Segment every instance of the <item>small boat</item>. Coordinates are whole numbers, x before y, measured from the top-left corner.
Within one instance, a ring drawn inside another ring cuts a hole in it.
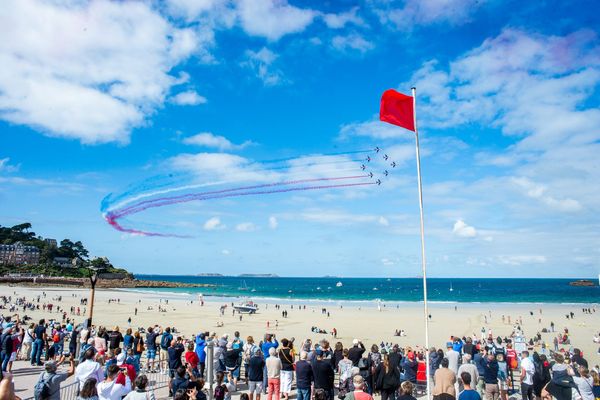
[[[454,290],[452,284],[451,282],[449,291],[453,292],[452,291]]]
[[[243,302],[238,305],[234,305],[233,309],[239,313],[244,313],[253,314],[257,312],[258,310],[258,305],[252,301],[245,301],[247,302]]]
[[[321,290],[321,287],[317,287],[316,290]]]
[[[249,290],[249,287],[247,285],[245,279],[244,281],[243,279],[242,284],[238,289],[238,290],[247,291]]]
[[[371,290],[377,291],[378,289],[379,288],[375,287]]]
[[[340,281],[336,283],[336,287],[342,287],[343,285],[341,281]]]

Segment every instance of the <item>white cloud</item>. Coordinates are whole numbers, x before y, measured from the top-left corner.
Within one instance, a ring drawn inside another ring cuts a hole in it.
[[[207,103],[207,99],[194,91],[184,91],[186,92],[181,92],[171,97],[170,101],[175,104],[187,106],[203,104]]]
[[[384,266],[392,266],[396,264],[397,263],[393,260],[388,258],[383,258],[382,257],[381,262]]]
[[[227,256],[231,254],[231,251],[227,249],[223,249],[222,251],[221,249],[221,254]]]
[[[310,25],[319,13],[310,9],[303,9],[290,5],[284,0],[237,0],[237,7],[238,17],[243,30],[250,35],[264,37],[272,41],[276,41],[288,34],[297,33],[301,32],[309,25]]]
[[[587,209],[600,209],[600,192],[597,183],[600,179],[600,170],[594,167],[600,150],[600,110],[595,104],[593,95],[600,85],[600,57],[598,37],[594,32],[583,30],[564,36],[547,36],[514,29],[506,29],[496,37],[487,39],[479,46],[452,61],[445,67],[434,60],[425,63],[403,87],[417,86],[418,114],[423,126],[440,129],[460,127],[469,123],[498,129],[515,143],[502,152],[491,155],[487,151],[477,155],[476,160],[479,164],[513,168],[509,175],[518,176],[512,183],[524,190],[528,197],[536,198],[550,209],[565,211],[577,211]]]
[[[5,23],[0,24],[0,36],[8,40],[0,40],[0,118],[18,124],[28,125],[50,136],[78,139],[84,143],[128,142],[131,129],[143,124],[146,118],[162,105],[170,89],[176,80],[170,73],[171,69],[195,53],[203,51],[213,43],[210,35],[198,35],[193,29],[178,29],[144,2],[81,2],[66,4],[33,0],[7,0],[2,7],[2,19]]]
[[[476,237],[477,233],[476,229],[472,226],[467,225],[464,221],[459,219],[454,224],[452,232],[456,235],[460,237],[464,237],[469,238]]]
[[[243,232],[252,232],[257,230],[258,228],[256,225],[250,222],[244,222],[246,223],[241,223],[236,226],[236,231]]]
[[[18,171],[18,170],[20,166],[18,165],[14,165],[10,164],[10,159],[11,158],[8,157],[0,159],[0,172],[9,172],[7,173]]]
[[[356,51],[360,53],[364,53],[372,49],[376,46],[371,42],[367,41],[364,37],[356,33],[352,33],[345,36],[341,35],[337,35],[332,38],[331,44],[333,48],[339,51],[345,52],[352,51]]]
[[[359,26],[364,26],[365,24],[364,20],[357,14],[360,7],[353,7],[351,10],[337,14],[333,13],[328,13],[323,15],[322,17],[324,21],[328,28],[335,29],[340,29],[344,27],[349,24],[353,24]]]
[[[378,223],[381,225],[385,226],[389,226],[389,220],[386,218],[382,216],[380,218],[379,216]]]
[[[245,148],[253,144],[253,142],[248,140],[240,144],[235,144],[233,143],[223,136],[215,135],[209,132],[203,132],[190,137],[184,138],[183,143],[190,145],[196,145],[211,148],[215,148],[222,151],[240,150]]]
[[[265,86],[274,86],[287,83],[289,82],[285,78],[283,72],[275,67],[273,64],[279,56],[265,47],[264,47],[257,51],[247,50],[245,54],[247,59],[240,64],[252,70],[259,79],[263,82]]]
[[[203,226],[204,230],[210,231],[217,230],[221,230],[226,228],[226,226],[225,225],[221,223],[221,221],[219,217],[212,217],[205,222]]]
[[[495,259],[498,263],[507,265],[516,266],[535,264],[543,264],[547,262],[547,257],[540,255],[504,255],[502,256],[497,256]]]
[[[340,132],[340,139],[344,140],[353,137],[368,137],[376,139],[410,138],[413,137],[407,133],[407,131],[390,124],[382,122],[378,120],[374,120],[363,122],[358,122],[342,125]]]
[[[416,26],[425,26],[440,23],[449,23],[454,25],[458,25],[469,21],[470,17],[485,1],[483,0],[417,0],[387,1],[383,1],[375,2],[376,6],[375,11],[383,24],[391,22],[399,29],[405,31],[411,30]],[[398,8],[399,3],[403,6]]]
[[[187,21],[192,21],[202,16],[203,14],[216,8],[225,3],[221,0],[167,0],[166,4],[169,11],[172,15],[184,17]]]
[[[529,179],[524,177],[520,177],[518,178],[513,178],[512,182],[521,188],[525,190],[525,194],[530,198],[537,199],[551,208],[561,211],[569,212],[580,211],[582,208],[581,204],[576,200],[570,198],[558,199],[547,194],[548,189],[545,185],[537,184]]]
[[[302,212],[299,217],[307,221],[328,224],[341,225],[364,224],[366,223],[371,224],[378,224],[386,226],[387,219],[379,216],[366,214],[356,214],[338,210],[326,210],[315,209]]]
[[[277,229],[278,225],[278,221],[276,217],[274,216],[270,216],[268,220],[270,230],[271,229]]]

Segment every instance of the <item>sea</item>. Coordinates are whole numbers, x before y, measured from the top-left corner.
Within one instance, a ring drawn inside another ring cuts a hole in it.
[[[348,302],[374,304],[381,302],[421,302],[423,298],[422,278],[350,278],[328,277],[246,277],[210,276],[135,275],[139,279],[215,285],[211,287],[143,289],[140,290],[174,295],[187,296],[191,299],[197,299],[200,294],[206,298],[211,297],[227,299],[249,299],[255,301],[280,302],[344,303]],[[569,285],[576,279],[489,279],[481,278],[465,279],[443,278],[429,278],[427,284],[429,301],[433,303],[538,303],[593,304],[600,303],[600,287],[595,280],[593,286],[575,286]]]

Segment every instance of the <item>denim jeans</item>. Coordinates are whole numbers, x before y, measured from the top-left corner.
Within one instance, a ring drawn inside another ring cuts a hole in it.
[[[31,365],[32,365],[36,364],[41,365],[41,356],[44,344],[42,339],[36,339],[33,343],[32,347],[31,360]]]
[[[298,388],[297,391],[297,400],[310,400],[311,389],[302,389]]]
[[[10,359],[11,353],[6,352],[2,351],[0,353],[2,364],[1,366],[3,372],[7,370],[8,363]]]

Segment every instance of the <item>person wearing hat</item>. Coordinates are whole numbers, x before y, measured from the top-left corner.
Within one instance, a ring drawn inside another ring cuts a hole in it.
[[[408,351],[405,358],[401,361],[401,366],[404,372],[403,379],[405,381],[409,381],[416,384],[417,380],[416,376],[418,371],[418,363],[415,359],[415,355],[413,351]]]
[[[206,353],[205,349],[207,344],[206,339],[205,341],[207,335],[204,333],[200,333],[195,340],[195,350],[199,360],[199,374],[203,378],[206,364]]]
[[[124,352],[120,352],[118,356],[116,358],[116,365],[120,367],[122,369],[126,369],[127,374],[132,382],[134,382],[136,377],[136,372],[134,366],[126,363],[126,353]]]
[[[58,364],[54,361],[47,361],[44,365],[44,371],[40,374],[36,387],[42,382],[47,382],[49,394],[44,400],[60,400],[60,384],[75,373],[75,368],[73,358],[72,356],[69,361],[70,364],[67,372],[57,372]]]
[[[455,376],[458,372],[459,363],[460,359],[460,353],[453,349],[453,342],[447,342],[447,351],[445,355],[445,358],[447,358],[449,363],[449,369],[450,369],[454,372]]]

